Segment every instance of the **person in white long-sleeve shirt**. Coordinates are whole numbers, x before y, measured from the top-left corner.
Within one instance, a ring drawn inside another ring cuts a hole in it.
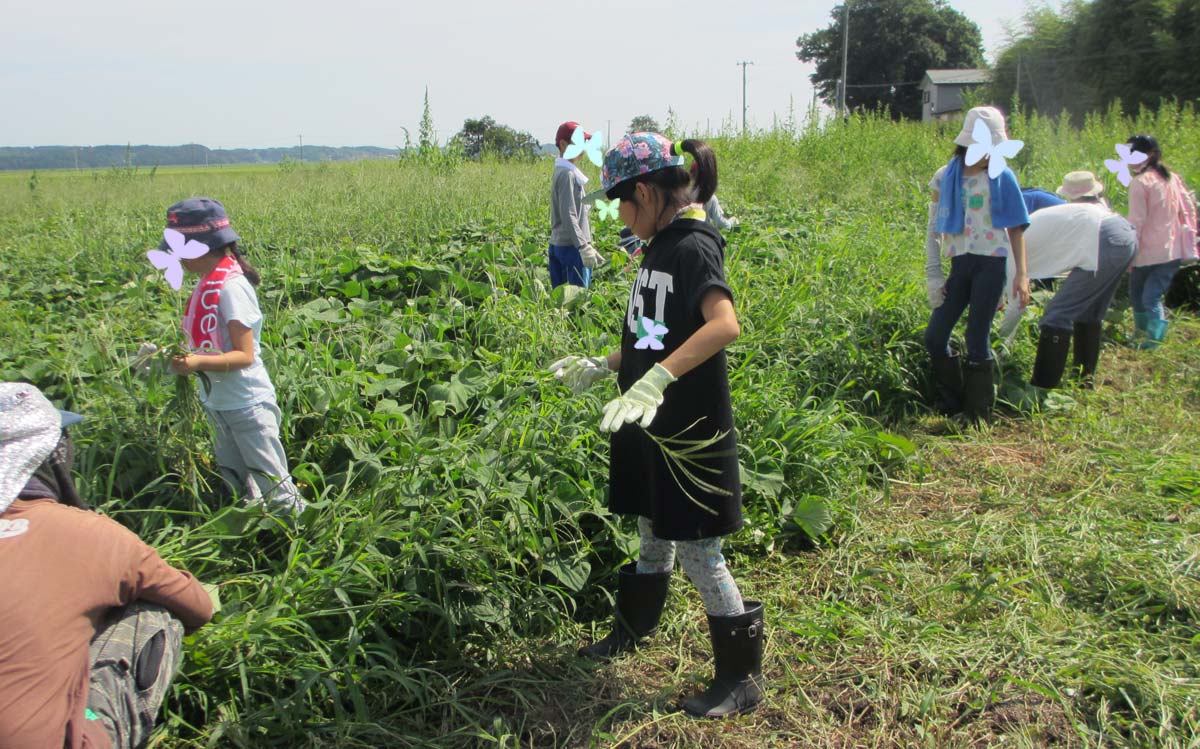
[[[1056,192],[1069,203],[1040,210],[1032,214],[1025,235],[1027,273],[1029,278],[1047,278],[1068,274],[1044,310],[1040,323],[1040,335],[1031,384],[1046,389],[1058,387],[1065,370],[1068,351],[1074,339],[1074,367],[1086,388],[1090,387],[1100,352],[1102,325],[1111,301],[1137,250],[1137,232],[1124,217],[1112,212],[1102,198],[1103,185],[1088,170],[1068,173]],[[1000,332],[1002,336],[1012,338],[1025,309],[1010,290]],[[1009,278],[1013,277],[1014,268],[1010,258],[1007,270]]]

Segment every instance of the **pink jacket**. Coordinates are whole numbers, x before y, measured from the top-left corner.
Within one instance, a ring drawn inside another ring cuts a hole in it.
[[[1137,230],[1138,250],[1133,263],[1134,267],[1162,264],[1175,260],[1190,260],[1196,257],[1195,238],[1196,216],[1190,201],[1186,196],[1186,188],[1177,174],[1173,174],[1170,181],[1164,179],[1153,169],[1147,169],[1131,180],[1129,195],[1129,221]],[[1191,241],[1183,241],[1190,232]]]

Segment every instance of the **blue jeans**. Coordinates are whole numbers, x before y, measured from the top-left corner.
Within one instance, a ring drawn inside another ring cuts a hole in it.
[[[945,283],[945,297],[943,303],[932,312],[924,337],[926,348],[931,358],[943,358],[951,356],[949,342],[953,329],[965,310],[969,309],[967,320],[966,341],[968,359],[979,362],[991,360],[990,331],[1003,292],[1006,275],[1006,258],[969,254],[963,254],[951,258],[951,272]]]
[[[550,244],[548,253],[550,273],[552,288],[567,283],[587,288],[590,284],[592,270],[583,265],[582,259],[578,248],[574,246],[565,246]]]
[[[1132,309],[1137,313],[1149,313],[1150,319],[1165,319],[1162,298],[1168,289],[1175,274],[1181,264],[1180,259],[1170,262],[1133,268],[1130,278],[1130,294]]]

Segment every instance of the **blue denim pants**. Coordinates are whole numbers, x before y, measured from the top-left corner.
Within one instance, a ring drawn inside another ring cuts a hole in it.
[[[972,361],[983,362],[991,359],[990,332],[1004,288],[1006,273],[1006,258],[971,254],[963,254],[951,258],[951,271],[945,283],[945,297],[943,303],[932,311],[924,339],[930,358],[944,358],[951,355],[949,344],[952,331],[964,312],[968,310],[966,336],[967,358]]]
[[[584,265],[578,248],[574,246],[563,246],[550,244],[548,253],[549,267],[552,288],[564,284],[570,284],[587,288],[590,284],[592,270]]]
[[[1181,264],[1180,259],[1166,263],[1136,267],[1132,269],[1129,283],[1131,304],[1135,313],[1149,313],[1150,319],[1165,319],[1162,300]]]

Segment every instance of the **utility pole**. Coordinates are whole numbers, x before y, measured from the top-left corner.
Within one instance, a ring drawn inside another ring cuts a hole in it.
[[[304,162],[303,143],[303,139],[302,134],[298,135],[299,140],[300,158],[300,162],[302,163]]]
[[[843,0],[843,41],[842,58],[841,81],[839,89],[839,112],[844,118],[846,115],[847,66],[848,56],[849,4],[850,0]]]
[[[75,171],[79,171],[78,147],[74,147],[74,153]]]
[[[751,61],[740,61],[736,64],[742,67],[743,77],[743,113],[742,132],[744,136],[747,128],[747,110],[746,87],[746,69],[748,65],[755,64]]]

